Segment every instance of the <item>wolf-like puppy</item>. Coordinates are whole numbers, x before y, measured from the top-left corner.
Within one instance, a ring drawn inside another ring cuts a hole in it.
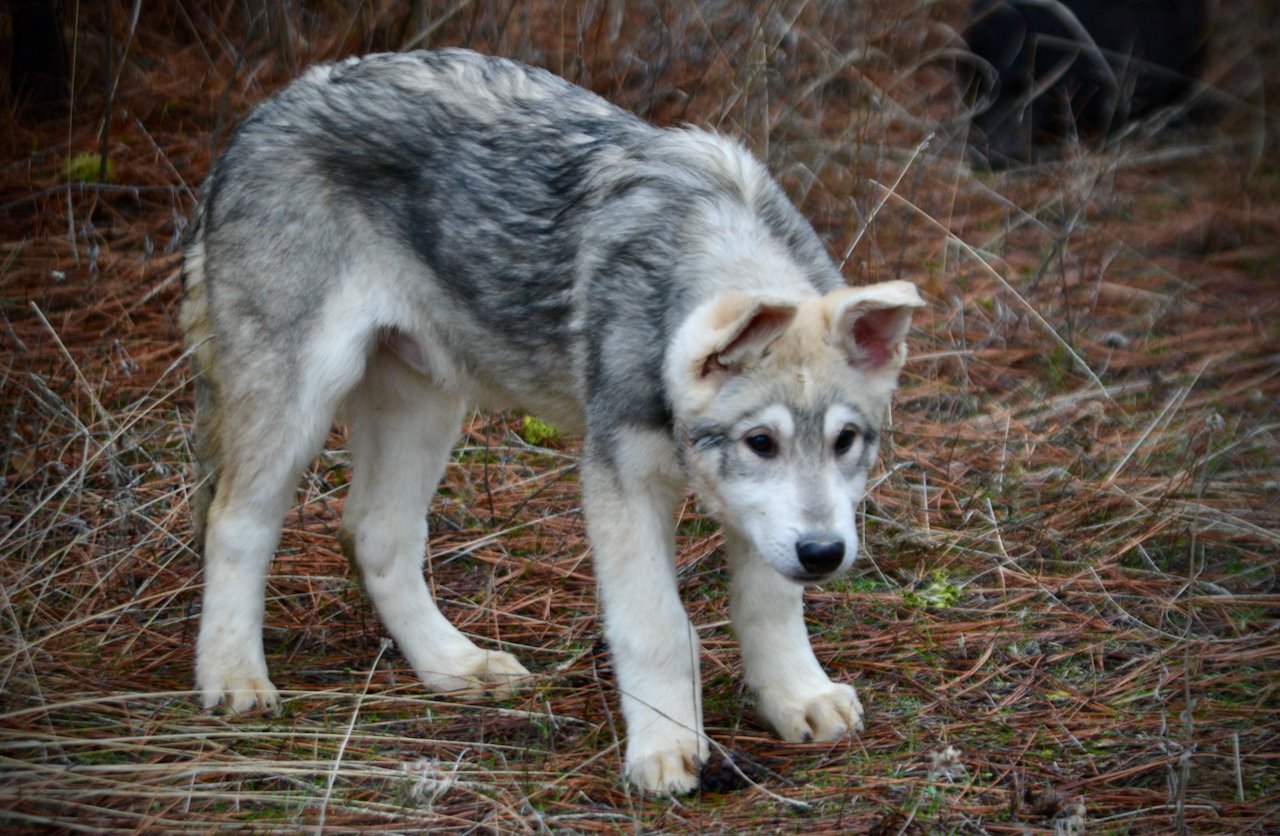
[[[787,740],[831,740],[862,726],[855,688],[829,680],[811,649],[802,617],[802,587],[845,572],[858,554],[855,516],[904,354],[911,309],[922,304],[913,285],[900,281],[848,288],[817,237],[756,160],[731,140],[695,129],[660,130],[543,70],[459,50],[369,56],[314,69],[252,112],[212,171],[185,251],[183,324],[191,350],[197,396],[195,533],[206,563],[195,676],[205,704],[237,711],[278,705],[261,644],[265,577],[300,471],[317,452],[336,415],[348,424],[354,469],[340,537],[383,622],[426,687],[438,690],[508,687],[529,673],[512,655],[478,647],[442,617],[424,581],[425,515],[469,403],[522,408],[585,436],[581,472],[583,504],[627,729],[626,773],[646,792],[693,790],[709,746],[702,729],[698,637],[679,602],[672,511],[689,485],[723,525],[733,578],[731,611],[747,678],[764,717]]]

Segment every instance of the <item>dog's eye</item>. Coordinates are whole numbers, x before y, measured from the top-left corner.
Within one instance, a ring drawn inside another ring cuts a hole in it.
[[[772,458],[777,452],[777,446],[775,440],[769,435],[765,433],[755,433],[745,438],[745,442],[752,451],[762,458]]]
[[[849,427],[845,427],[837,436],[834,445],[834,450],[837,455],[841,456],[847,453],[852,447],[858,436],[858,432],[855,428]]]

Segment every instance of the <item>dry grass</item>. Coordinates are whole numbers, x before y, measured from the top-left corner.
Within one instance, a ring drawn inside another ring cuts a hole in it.
[[[2,313],[0,399],[0,820],[17,829],[206,830],[214,826],[510,832],[567,831],[990,833],[1075,829],[1081,810],[1092,832],[1268,831],[1280,828],[1280,584],[1280,281],[1280,179],[1274,161],[1275,14],[1246,0],[1224,0],[1209,88],[1218,121],[1155,138],[1139,130],[1108,148],[1019,173],[975,173],[962,160],[963,117],[949,72],[956,4],[901,1],[858,12],[839,2],[561,3],[439,3],[273,2],[255,19],[238,3],[150,2],[133,31],[127,3],[113,15],[111,46],[119,78],[108,136],[114,184],[66,184],[63,162],[100,144],[104,26],[97,4],[69,4],[76,30],[74,108],[44,123],[6,103],[0,188]],[[432,512],[433,583],[446,613],[479,641],[512,649],[539,674],[532,689],[500,705],[424,696],[382,634],[335,547],[346,461],[339,435],[304,480],[270,579],[266,644],[275,682],[286,689],[283,716],[228,719],[200,712],[189,690],[201,571],[188,542],[189,399],[177,319],[176,245],[215,147],[248,108],[309,62],[403,43],[428,27],[428,45],[463,44],[544,64],[661,123],[689,120],[741,135],[768,161],[856,282],[899,276],[919,281],[932,304],[919,321],[883,467],[865,513],[867,556],[855,576],[808,596],[816,650],[832,671],[858,685],[870,712],[867,732],[837,745],[787,745],[771,737],[743,704],[716,535],[691,505],[681,518],[681,579],[703,637],[708,731],[764,768],[761,787],[668,802],[635,798],[619,781],[619,717],[602,648],[569,442],[527,443],[518,414],[475,415]]]

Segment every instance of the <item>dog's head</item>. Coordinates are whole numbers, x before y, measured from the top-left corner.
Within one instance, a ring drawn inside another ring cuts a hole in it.
[[[858,554],[855,511],[865,492],[868,473],[877,453],[879,433],[906,354],[905,341],[913,309],[924,304],[912,283],[893,281],[796,301],[737,294],[723,295],[699,307],[681,327],[667,357],[665,375],[675,412],[676,428],[696,493],[721,523],[749,542],[777,572],[800,583],[822,580],[846,571]]]

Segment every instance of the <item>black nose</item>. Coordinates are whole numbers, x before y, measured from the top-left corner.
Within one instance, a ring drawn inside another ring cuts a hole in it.
[[[809,540],[796,543],[796,549],[797,555],[802,566],[809,572],[826,574],[833,571],[839,567],[845,554],[845,546],[843,541],[839,540],[829,541]]]

